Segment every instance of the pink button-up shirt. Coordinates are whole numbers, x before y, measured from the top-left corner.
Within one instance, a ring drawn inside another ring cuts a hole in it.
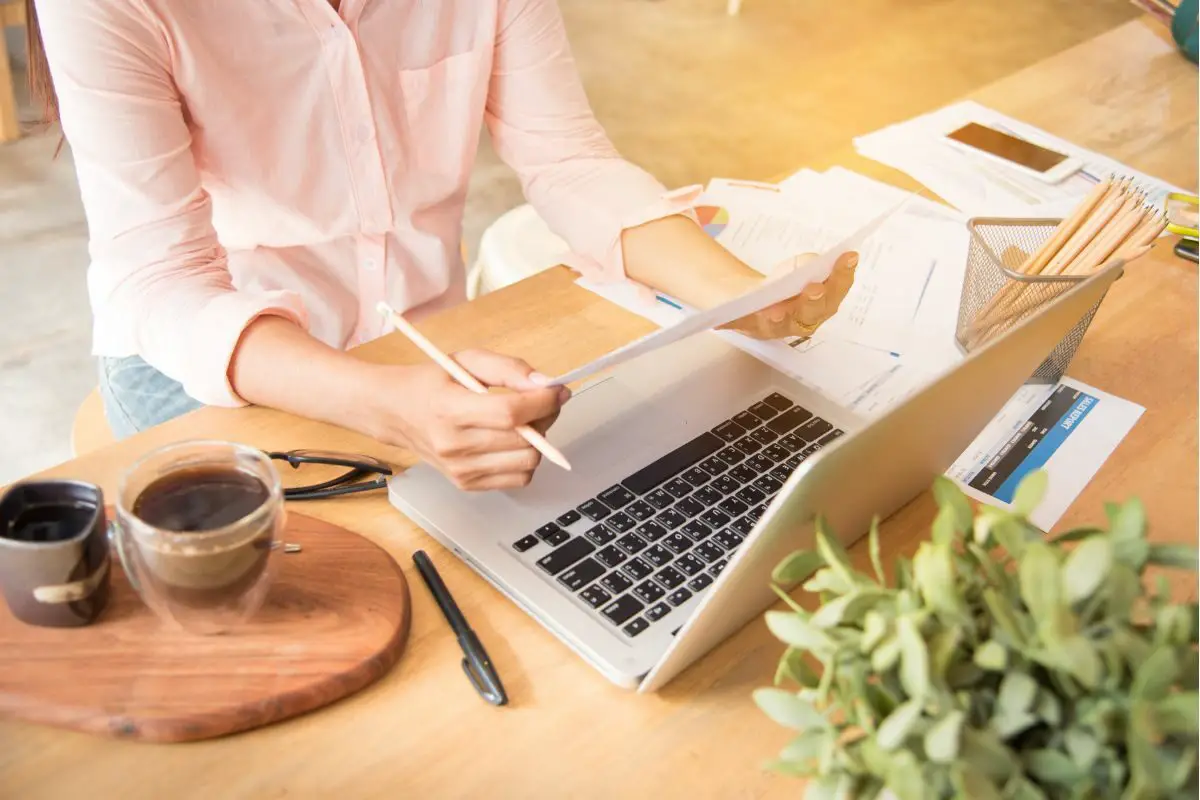
[[[240,405],[227,379],[230,358],[245,327],[262,313],[287,316],[329,345],[345,349],[388,331],[374,307],[382,299],[414,317],[465,300],[465,273],[459,247],[464,200],[482,126],[486,125],[499,155],[517,172],[530,203],[573,250],[567,263],[614,277],[624,273],[619,242],[622,229],[686,209],[693,192],[670,194],[651,175],[620,158],[589,110],[554,0],[342,0],[340,11],[322,0],[37,0],[36,8],[61,110],[62,127],[73,152],[90,238],[89,288],[94,315],[94,352],[102,356],[140,355],[203,403]]]

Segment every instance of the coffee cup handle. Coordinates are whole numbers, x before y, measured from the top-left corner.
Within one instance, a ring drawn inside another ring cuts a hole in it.
[[[115,549],[127,579],[134,590],[140,594],[141,590],[137,577],[137,573],[126,554],[123,537],[118,522],[114,520],[108,525],[108,536],[110,543],[110,549]]]

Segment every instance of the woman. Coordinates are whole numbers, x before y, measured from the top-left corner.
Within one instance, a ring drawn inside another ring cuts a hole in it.
[[[573,250],[573,267],[595,276],[632,279],[703,308],[752,288],[762,277],[708,238],[689,215],[689,196],[668,194],[650,175],[620,158],[589,111],[554,0],[298,0],[174,2],[170,0],[29,0],[31,79],[71,145],[89,229],[89,287],[106,413],[121,437],[202,405],[264,405],[354,429],[419,453],[466,490],[524,486],[538,464],[538,454],[513,431],[521,423],[549,427],[569,393],[545,387],[525,362],[494,353],[464,352],[455,356],[483,382],[517,391],[478,396],[461,388],[435,367],[364,364],[343,351],[388,332],[374,308],[382,299],[413,319],[466,299],[459,245],[464,198],[481,127],[486,124],[499,155],[518,173],[528,200]],[[852,279],[850,263],[803,296],[738,322],[737,328],[761,337],[809,334],[836,310]]]

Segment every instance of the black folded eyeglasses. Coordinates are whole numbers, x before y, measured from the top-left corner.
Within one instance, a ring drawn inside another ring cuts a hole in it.
[[[294,450],[285,452],[266,452],[271,459],[287,462],[295,472],[291,475],[281,473],[286,500],[313,500],[368,491],[385,488],[393,470],[384,462],[369,456],[314,450]]]

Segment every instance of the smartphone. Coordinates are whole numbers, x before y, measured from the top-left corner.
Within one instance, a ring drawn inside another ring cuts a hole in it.
[[[1193,262],[1198,262],[1198,253],[1197,240],[1193,239],[1182,239],[1174,246],[1174,252],[1179,256],[1187,259]]]
[[[1048,183],[1057,183],[1081,169],[1083,165],[1080,160],[977,122],[971,122],[946,135],[949,142],[958,148],[983,155]]]

